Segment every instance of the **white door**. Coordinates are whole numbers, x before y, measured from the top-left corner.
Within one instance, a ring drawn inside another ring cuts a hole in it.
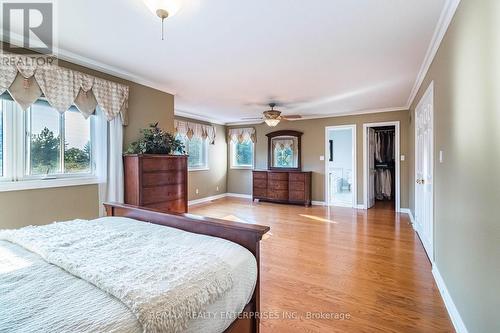
[[[432,262],[434,260],[433,255],[433,85],[432,82],[416,109],[415,116],[415,149],[416,153],[415,160],[415,211],[416,229],[421,239],[425,249]]]
[[[375,152],[375,130],[372,128],[368,128],[368,154],[369,178],[368,187],[369,185],[368,192],[368,209],[375,205],[375,162],[374,158]]]

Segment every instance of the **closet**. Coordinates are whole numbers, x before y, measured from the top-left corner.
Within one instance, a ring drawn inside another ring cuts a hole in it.
[[[376,202],[384,201],[387,202],[394,202],[395,198],[395,179],[396,175],[395,170],[395,126],[388,126],[386,127],[373,127],[371,133],[371,140],[373,144],[373,156],[369,157],[373,160],[373,164],[370,163],[373,167],[371,171],[373,175],[374,179],[372,184],[373,188],[373,195]]]

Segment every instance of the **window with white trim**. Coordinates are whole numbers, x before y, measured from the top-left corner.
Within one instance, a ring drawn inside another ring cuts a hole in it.
[[[4,145],[4,141],[3,139],[5,130],[4,126],[5,122],[4,119],[5,115],[4,108],[4,104],[3,104],[0,99],[0,179],[3,178],[4,172]]]
[[[236,142],[232,141],[230,143],[230,150],[231,168],[246,168],[251,169],[254,165],[254,143],[249,139],[241,142],[237,141]]]
[[[0,113],[1,117],[0,128],[0,179],[5,183],[17,183],[29,180],[69,179],[94,177],[96,168],[94,143],[95,139],[95,120],[93,115],[85,119],[75,106],[62,114],[53,108],[41,98],[24,111],[13,101],[4,95],[0,102]]]
[[[190,139],[185,135],[177,134],[176,139],[182,141],[185,147],[186,154],[188,154],[188,170],[191,171],[201,170],[205,170],[209,169],[208,162],[208,139],[204,139],[199,137],[193,137]]]

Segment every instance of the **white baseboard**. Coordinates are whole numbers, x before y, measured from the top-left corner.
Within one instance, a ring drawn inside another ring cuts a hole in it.
[[[410,218],[411,223],[415,229],[415,222],[414,217],[412,213],[411,209],[407,208],[401,208],[400,211],[400,213],[408,214]]]
[[[252,199],[252,195],[247,194],[231,193],[226,193],[226,196],[230,197],[243,198],[248,199]]]
[[[224,193],[216,195],[202,198],[201,198],[188,201],[188,206],[204,203],[219,199],[221,199],[225,197],[235,197],[240,198],[251,199],[252,197],[251,195],[234,193]]]
[[[349,206],[351,205],[336,205],[336,207],[342,207],[358,209],[366,209],[364,205],[357,205],[354,207]],[[312,205],[315,206],[327,206],[327,204],[323,201],[312,201]]]
[[[454,303],[450,294],[449,293],[445,283],[436,265],[433,265],[432,272],[437,285],[444,303],[455,329],[457,333],[469,333],[461,317],[459,312]]]
[[[212,196],[202,198],[188,201],[188,206],[199,204],[203,203],[208,202],[226,197],[226,193],[222,193],[224,194],[220,194]]]
[[[433,276],[439,290],[444,303],[455,329],[457,333],[469,333],[449,293],[445,283],[436,265],[433,263],[432,272]],[[416,226],[414,217],[410,208],[402,208],[401,212],[409,215],[412,225],[415,230]]]

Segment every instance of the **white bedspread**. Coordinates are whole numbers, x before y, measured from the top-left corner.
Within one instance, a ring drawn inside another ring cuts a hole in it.
[[[91,221],[75,221],[2,233],[2,238],[19,243],[60,267],[49,264],[39,256],[9,242],[0,241],[0,330],[17,331],[139,332],[143,330],[171,332],[184,330],[190,332],[222,332],[234,318],[220,313],[239,313],[250,299],[256,281],[256,265],[254,257],[245,249],[233,243],[221,239],[189,233],[166,227],[153,225],[122,218],[107,218]],[[210,313],[202,317],[192,318],[191,313],[202,311]],[[77,231],[89,228],[93,230],[83,233]],[[65,271],[71,272],[83,278],[79,279]],[[198,266],[194,271],[192,265],[197,262]],[[195,254],[198,259],[189,258]]]

